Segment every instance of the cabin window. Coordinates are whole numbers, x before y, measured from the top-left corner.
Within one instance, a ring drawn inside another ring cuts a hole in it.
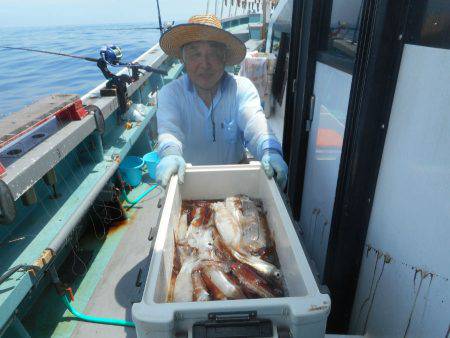
[[[331,0],[325,4],[322,13],[322,24],[325,26],[321,28],[322,35],[321,40],[320,52],[318,56],[319,61],[344,71],[348,73],[352,73],[358,42],[359,30],[361,21],[363,0]]]

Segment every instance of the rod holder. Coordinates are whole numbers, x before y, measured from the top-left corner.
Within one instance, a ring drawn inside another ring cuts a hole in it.
[[[94,131],[91,135],[91,139],[93,147],[93,156],[94,160],[98,163],[102,162],[104,159],[104,154],[102,138],[100,132],[96,131]]]
[[[0,180],[0,224],[9,224],[13,222],[16,216],[16,209],[14,199],[10,189],[6,183]]]
[[[44,182],[49,186],[56,185],[57,183],[57,178],[55,170],[52,168],[43,176]]]
[[[34,187],[30,187],[21,197],[21,199],[23,203],[25,206],[29,206],[34,204],[37,203],[37,198],[36,193]]]
[[[52,194],[50,198],[52,199],[56,199],[60,197],[60,194],[58,194],[56,189],[57,179],[56,173],[54,169],[55,168],[53,168],[49,170],[43,177],[45,183],[52,188]]]

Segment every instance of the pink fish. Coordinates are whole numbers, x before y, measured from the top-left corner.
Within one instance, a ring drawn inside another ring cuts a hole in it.
[[[233,255],[235,259],[242,263],[246,264],[250,266],[255,270],[262,276],[269,279],[275,280],[280,280],[282,275],[280,270],[274,265],[265,261],[260,258],[256,256],[251,255],[247,253],[239,252],[235,250],[231,250],[231,254]]]
[[[242,196],[240,199],[241,201],[243,220],[241,224],[243,234],[242,239],[242,243],[243,249],[255,255],[259,255],[264,252],[265,252],[268,245],[268,230],[265,223],[260,215],[260,211],[256,204],[247,196]]]
[[[220,264],[214,264],[214,262],[210,262],[209,264],[204,264],[202,268],[202,275],[206,285],[212,291],[215,298],[218,299],[241,299],[246,298],[244,294],[235,280],[223,271]]]
[[[269,287],[268,283],[249,267],[243,264],[239,263],[234,263],[231,265],[231,269],[234,275],[236,276],[240,283],[246,291],[257,295],[261,297],[268,298],[276,297],[274,293]]]
[[[212,298],[211,297],[210,293],[209,293],[204,281],[200,270],[195,270],[192,272],[193,294],[193,300],[196,301],[208,301]]]
[[[238,222],[226,207],[223,202],[212,203],[212,208],[214,211],[214,218],[216,227],[220,234],[225,244],[231,248],[238,249],[241,241],[242,235],[242,231],[240,226]]]
[[[194,259],[190,259],[185,261],[180,270],[178,274],[175,282],[173,296],[174,302],[189,302],[193,300],[193,293],[192,272],[195,267],[198,261]]]
[[[188,229],[187,218],[187,212],[182,212],[178,223],[174,228],[174,233],[175,241],[178,243],[183,241],[186,235]]]

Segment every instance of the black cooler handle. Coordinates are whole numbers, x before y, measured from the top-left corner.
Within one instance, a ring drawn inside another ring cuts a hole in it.
[[[251,311],[249,312],[232,312],[210,313],[208,316],[209,320],[201,322],[195,323],[193,327],[193,338],[245,338],[249,337],[260,338],[264,338],[273,337],[273,326],[271,320],[265,319],[257,318],[257,311]]]

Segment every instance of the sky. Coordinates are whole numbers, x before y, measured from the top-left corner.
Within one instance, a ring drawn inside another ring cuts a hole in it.
[[[125,23],[146,23],[158,21],[156,5],[156,0],[33,0],[0,0],[0,27],[22,27],[45,26]],[[205,13],[207,0],[159,0],[162,17],[162,21],[186,21],[191,15]],[[210,0],[210,5],[214,6],[214,0]]]

